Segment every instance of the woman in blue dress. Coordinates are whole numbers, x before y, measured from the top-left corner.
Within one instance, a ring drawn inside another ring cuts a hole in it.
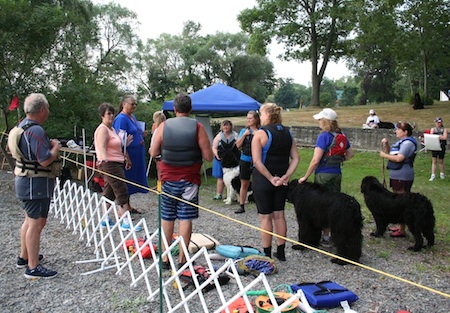
[[[125,170],[125,175],[128,181],[130,181],[147,188],[148,186],[148,182],[146,172],[146,165],[145,142],[146,131],[141,128],[134,114],[137,105],[136,98],[132,95],[125,95],[122,99],[119,109],[119,113],[116,117],[113,123],[114,129],[120,134],[126,133],[126,135],[132,135],[133,139],[130,145],[126,148],[131,161],[132,166],[129,170]],[[148,189],[142,188],[133,184],[127,183],[129,196],[136,193],[147,193]],[[141,209],[133,208],[131,206],[131,213],[142,213]]]

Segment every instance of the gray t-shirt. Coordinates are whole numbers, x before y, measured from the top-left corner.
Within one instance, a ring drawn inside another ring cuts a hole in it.
[[[35,125],[28,128],[23,134],[20,141],[19,147],[25,158],[29,160],[36,160],[41,163],[51,157],[51,145],[50,140],[43,128],[39,125]],[[16,195],[21,200],[29,200],[51,198],[54,190],[55,179],[44,177],[30,177],[16,176],[15,183]],[[24,119],[19,125],[19,127],[29,123],[36,123],[28,119]]]

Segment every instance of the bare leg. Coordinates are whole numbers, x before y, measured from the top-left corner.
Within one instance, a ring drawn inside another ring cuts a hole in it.
[[[285,212],[283,211],[276,211],[273,213],[274,223],[275,233],[281,236],[286,237],[287,231],[287,226],[285,216]],[[279,238],[277,237],[276,242],[277,240],[277,245],[279,246],[285,243],[285,239]]]
[[[190,239],[191,239],[192,227],[192,220],[179,220],[179,235],[181,235],[186,246],[187,247],[189,247]],[[185,263],[186,261],[186,257],[183,250],[184,249],[180,249],[179,258],[179,263]]]
[[[224,183],[222,178],[218,178],[217,181],[216,191],[217,195],[222,195],[224,188]]]
[[[169,245],[171,244],[174,230],[174,221],[168,221],[162,220],[161,223],[162,228],[167,241]],[[166,256],[164,257],[163,258],[163,262],[168,262],[168,257]],[[163,251],[166,251],[168,247],[166,247],[163,243],[163,248],[162,246]]]
[[[21,228],[20,237],[21,241],[20,242],[20,257],[24,259],[24,260],[28,260],[28,253],[26,243],[26,235],[28,228],[28,218],[25,212],[25,217]]]
[[[437,158],[433,157],[432,160],[431,174],[434,175],[435,175],[436,170],[436,166]]]
[[[27,252],[28,260],[28,265],[30,269],[36,268],[39,264],[39,256],[40,238],[42,230],[47,222],[46,218],[41,218],[35,219],[26,217],[28,226],[26,231],[25,238],[25,244]]]
[[[273,232],[273,224],[272,226],[273,213],[271,214],[259,214],[260,222],[260,227],[264,230],[269,232]],[[263,248],[266,248],[272,245],[272,235],[265,232],[261,232],[261,236]]]
[[[248,189],[250,182],[249,180],[242,180],[241,178],[241,186],[239,194],[240,196],[240,204],[245,206],[246,200]]]
[[[444,159],[439,159],[440,173],[445,173],[444,164]]]

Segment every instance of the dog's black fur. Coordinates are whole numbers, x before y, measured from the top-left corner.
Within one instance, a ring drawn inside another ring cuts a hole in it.
[[[358,262],[362,253],[362,224],[363,218],[361,212],[360,205],[356,199],[346,194],[337,192],[333,192],[318,184],[305,182],[300,185],[296,179],[289,183],[288,201],[293,203],[295,208],[299,227],[298,236],[298,241],[316,247],[319,245],[322,229],[327,228],[331,228],[332,240],[337,250],[337,255]],[[333,257],[332,262],[340,265],[344,265],[349,263]],[[299,247],[292,247],[295,249]]]
[[[435,221],[433,206],[428,198],[418,193],[412,193],[396,194],[391,192],[382,186],[378,179],[372,176],[368,176],[362,179],[361,187],[361,191],[364,195],[365,202],[374,217],[377,229],[371,235],[377,237],[382,237],[389,223],[395,223],[406,224],[413,235],[415,240],[415,245],[407,249],[419,252],[423,247],[423,239],[422,234],[427,240],[427,247],[434,245],[435,237],[434,233]]]
[[[231,182],[233,188],[236,192],[237,195],[239,195],[241,186],[241,181],[239,175],[234,178],[233,179]],[[254,202],[254,199],[252,187],[252,183],[250,180],[250,182],[247,193],[247,201],[250,202]],[[239,199],[238,200],[239,202]]]

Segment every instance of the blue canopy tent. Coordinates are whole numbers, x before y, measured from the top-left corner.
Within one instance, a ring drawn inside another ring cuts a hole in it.
[[[217,83],[209,87],[195,92],[190,95],[192,102],[193,109],[192,114],[213,114],[217,113],[232,114],[240,112],[245,113],[251,110],[258,110],[261,104],[257,101],[244,93],[232,87],[227,86],[221,83]],[[163,110],[173,111],[173,100],[164,101]]]

